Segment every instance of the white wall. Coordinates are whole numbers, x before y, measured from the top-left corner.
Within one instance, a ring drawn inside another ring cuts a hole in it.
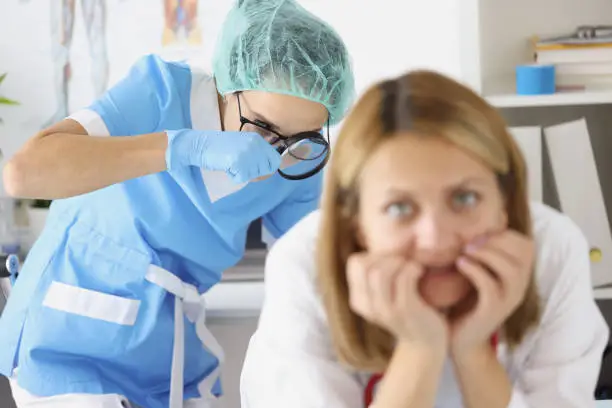
[[[465,47],[465,21],[478,21],[472,10],[473,1],[445,0],[412,1],[398,0],[381,0],[359,4],[353,0],[302,0],[303,5],[331,23],[343,37],[352,55],[358,92],[362,92],[372,82],[387,76],[396,75],[410,68],[433,68],[457,78],[471,81],[474,74],[469,69],[478,53],[476,48]],[[10,157],[41,125],[55,110],[50,30],[50,3],[62,0],[0,0],[0,72],[9,72],[7,79],[0,89],[0,94],[19,100],[23,104],[18,107],[0,107],[0,115],[5,123],[0,126],[0,148]],[[163,14],[161,0],[105,0],[108,8],[107,27],[107,46],[110,62],[110,86],[120,79],[140,55],[152,52],[161,52],[168,58],[196,58],[203,66],[208,66],[219,27],[231,2],[227,0],[200,0],[200,20],[203,30],[204,46],[200,49],[161,49],[160,40]],[[211,329],[225,348],[229,361],[224,374],[226,393],[224,408],[238,407],[238,380],[243,353],[256,322],[252,320],[211,321]],[[74,74],[70,89],[71,111],[90,103],[93,96],[90,75],[89,47],[80,13],[80,0],[76,0],[77,8],[71,57]]]
[[[353,57],[357,86],[359,92],[376,80],[386,76],[398,74],[409,68],[420,67],[433,68],[459,78],[469,75],[462,66],[461,57],[470,51],[463,46],[460,34],[461,16],[469,11],[464,5],[459,9],[460,0],[429,0],[425,2],[394,0],[381,0],[359,6],[352,0],[303,0],[302,4],[334,25],[345,40]],[[0,5],[0,72],[10,73],[0,89],[0,94],[19,100],[23,104],[18,107],[0,107],[0,115],[5,123],[0,126],[0,147],[9,158],[53,113],[55,108],[51,30],[50,24],[51,2],[60,0],[1,0]],[[107,5],[107,47],[110,63],[110,86],[124,75],[132,64],[142,53],[161,52],[169,58],[195,57],[206,67],[213,52],[216,35],[225,14],[232,2],[228,0],[199,0],[199,14],[203,32],[204,46],[199,49],[162,49],[160,41],[163,17],[162,0],[104,0]],[[90,103],[93,96],[90,74],[89,48],[80,9],[81,1],[76,0],[77,6],[71,56],[73,79],[69,91],[71,111]]]

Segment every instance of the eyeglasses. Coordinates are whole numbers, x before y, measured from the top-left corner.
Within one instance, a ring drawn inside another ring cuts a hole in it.
[[[310,177],[316,174],[324,168],[330,157],[329,130],[329,119],[326,124],[327,140],[319,132],[313,131],[305,131],[294,135],[288,136],[283,135],[274,129],[272,125],[257,119],[251,120],[243,116],[241,106],[240,97],[240,93],[236,93],[237,98],[240,122],[240,131],[249,131],[258,133],[267,141],[275,147],[283,159],[281,166],[278,171],[281,176],[289,180],[302,180]]]

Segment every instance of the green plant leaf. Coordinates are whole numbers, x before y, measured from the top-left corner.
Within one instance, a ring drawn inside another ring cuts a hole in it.
[[[19,102],[3,97],[0,96],[0,105],[19,105]]]
[[[5,97],[0,96],[0,105],[19,105],[19,102],[15,101],[16,100],[9,99]],[[0,74],[0,85],[6,77],[7,75],[7,73],[2,73],[4,74]],[[0,124],[4,122],[2,120],[0,117]]]

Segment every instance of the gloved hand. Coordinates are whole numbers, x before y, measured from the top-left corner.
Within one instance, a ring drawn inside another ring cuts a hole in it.
[[[167,169],[171,170],[186,166],[196,166],[204,169],[225,172],[237,183],[242,183],[256,178],[274,173],[280,167],[281,157],[274,147],[258,134],[253,132],[204,131],[184,129],[173,131],[167,131],[168,139],[168,146],[165,154]]]

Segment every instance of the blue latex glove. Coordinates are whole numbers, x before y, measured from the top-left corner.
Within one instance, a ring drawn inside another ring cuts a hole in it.
[[[186,166],[195,166],[209,170],[226,172],[234,182],[241,183],[276,172],[281,164],[281,157],[274,147],[258,134],[253,132],[203,131],[187,129],[173,131],[167,131],[168,139],[168,146],[166,152],[166,161],[167,169],[171,170]]]

